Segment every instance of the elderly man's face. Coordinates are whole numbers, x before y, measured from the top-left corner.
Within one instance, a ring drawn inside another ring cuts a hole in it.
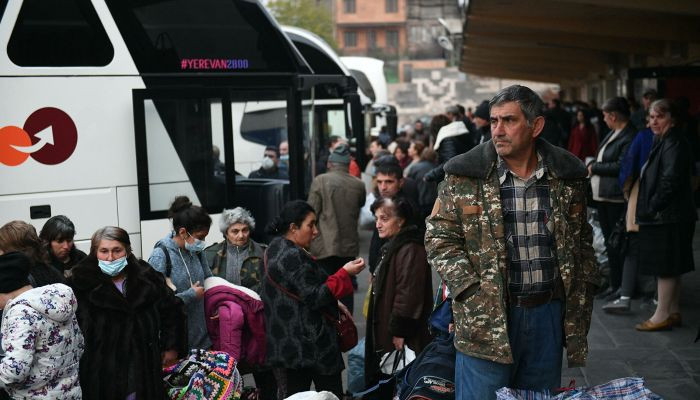
[[[230,243],[236,246],[243,246],[247,244],[249,240],[250,233],[250,229],[248,225],[243,223],[234,223],[227,229],[226,233],[226,237]]]
[[[492,139],[497,152],[503,159],[517,159],[529,153],[534,145],[534,140],[540,133],[544,125],[544,117],[537,117],[531,126],[528,125],[526,118],[517,102],[508,102],[503,104],[492,106],[490,112]]]

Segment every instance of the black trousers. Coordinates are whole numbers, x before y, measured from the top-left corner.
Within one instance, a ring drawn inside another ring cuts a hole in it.
[[[609,262],[610,274],[610,286],[615,289],[619,288],[622,282],[623,258],[621,254],[609,246],[609,239],[615,225],[622,216],[625,210],[625,203],[597,202],[596,204],[598,211],[599,220],[604,238]]]
[[[321,375],[309,368],[302,369],[286,369],[286,396],[288,397],[296,393],[302,392],[310,390],[311,382],[313,382],[316,392],[327,391],[331,392],[341,400],[343,396],[343,391],[341,373],[330,375]]]
[[[347,263],[353,260],[353,257],[340,257],[333,256],[317,260],[319,264],[329,276],[334,274]],[[351,294],[340,299],[339,299],[342,304],[346,306],[352,315],[354,311],[354,293]],[[355,276],[351,277],[354,289],[358,288],[357,287],[357,281]]]

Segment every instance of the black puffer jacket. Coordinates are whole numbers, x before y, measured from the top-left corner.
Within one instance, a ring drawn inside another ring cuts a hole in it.
[[[636,213],[636,220],[639,225],[654,225],[693,221],[697,219],[696,210],[693,201],[691,182],[692,161],[693,159],[689,145],[678,129],[672,128],[663,138],[655,137],[648,161],[644,167],[641,178]]]
[[[626,153],[628,148],[636,135],[636,131],[632,124],[628,123],[619,134],[612,142],[608,143],[604,150],[602,161],[592,163],[592,174],[600,176],[599,196],[604,198],[622,200],[623,196],[622,189],[618,181],[622,161]],[[610,131],[606,136],[601,145],[601,149],[605,141],[612,135],[614,131]]]

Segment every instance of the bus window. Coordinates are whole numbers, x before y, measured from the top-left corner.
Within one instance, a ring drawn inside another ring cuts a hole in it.
[[[104,66],[110,63],[114,55],[113,48],[90,0],[24,0],[7,46],[8,55],[11,61],[18,66],[29,67],[45,66],[50,67],[86,66]]]
[[[124,0],[106,0],[107,4],[133,57],[139,71],[144,72],[282,72],[296,71],[296,56],[289,51],[280,51],[279,41],[283,38],[282,34],[268,19],[261,5],[254,1],[210,0],[154,0],[146,1]]]
[[[328,130],[328,136],[334,135],[342,137],[348,139],[346,135],[345,122],[345,114],[344,110],[340,109],[336,110],[332,109],[327,110]]]
[[[225,203],[226,196],[225,165],[225,156],[221,150],[224,148],[221,99],[195,98],[193,99],[162,99],[154,100],[146,99],[144,103],[150,211],[155,212],[167,210],[175,195],[184,194],[203,206],[210,212],[220,211]]]

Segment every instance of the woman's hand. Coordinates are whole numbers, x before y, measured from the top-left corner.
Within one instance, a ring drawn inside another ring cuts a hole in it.
[[[200,281],[198,281],[191,285],[191,287],[195,292],[196,299],[202,299],[204,296],[205,290],[203,286],[201,285]]]
[[[345,264],[343,267],[349,275],[353,276],[359,274],[365,267],[365,262],[362,258],[358,258]]]
[[[167,367],[172,365],[176,363],[178,359],[177,355],[177,351],[173,350],[168,350],[162,353],[162,365],[163,367]]]
[[[396,336],[392,337],[392,342],[396,350],[401,350],[404,346],[405,339],[401,337],[394,337]]]

